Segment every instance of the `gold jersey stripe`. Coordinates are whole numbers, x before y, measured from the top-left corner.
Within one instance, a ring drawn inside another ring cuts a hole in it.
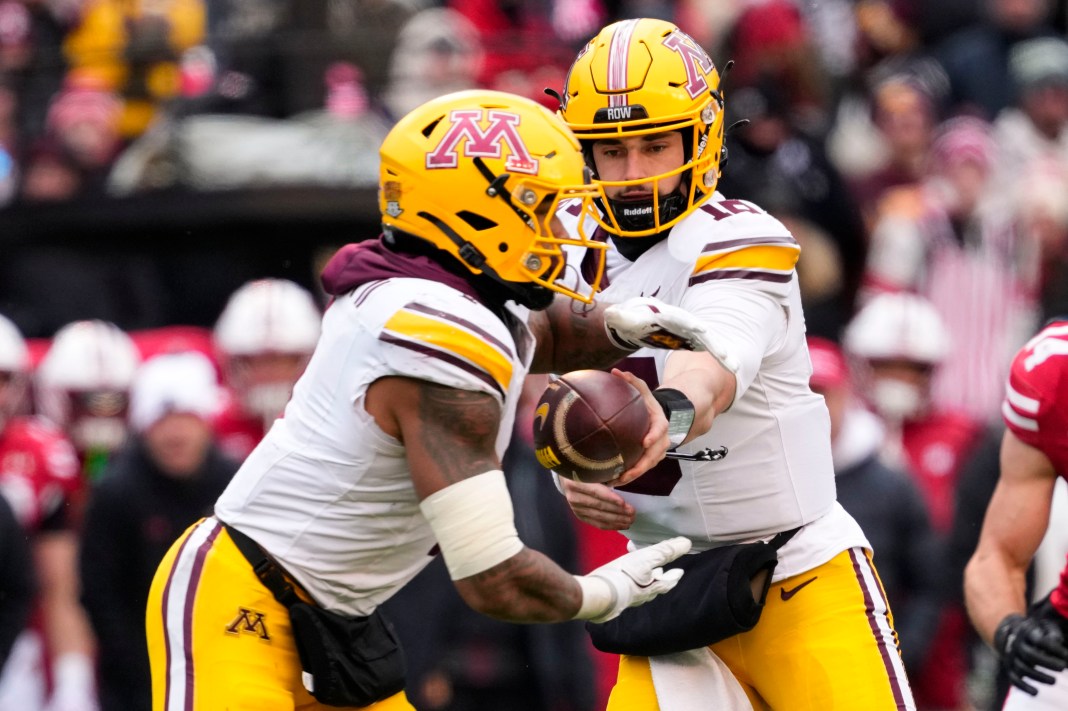
[[[800,249],[795,245],[757,245],[736,250],[704,256],[697,260],[693,274],[700,274],[720,269],[756,269],[787,272],[793,269],[799,257]]]
[[[505,394],[508,390],[513,371],[513,364],[511,360],[481,338],[461,329],[455,324],[421,315],[401,308],[386,323],[384,328],[399,336],[412,339],[450,353],[475,365],[490,375]]]

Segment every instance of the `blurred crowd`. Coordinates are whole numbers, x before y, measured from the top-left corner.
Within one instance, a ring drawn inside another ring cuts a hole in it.
[[[430,97],[463,88],[488,87],[524,94],[555,110],[568,65],[587,39],[607,21],[644,15],[672,20],[702,44],[725,73],[729,160],[719,191],[760,205],[789,225],[803,249],[798,267],[814,365],[813,383],[831,409],[839,497],[873,542],[921,710],[995,709],[1004,688],[991,654],[976,641],[963,612],[961,577],[998,474],[999,411],[1010,357],[1047,318],[1068,312],[1068,3],[1058,0],[501,0],[0,0],[0,207],[95,199],[174,189],[198,192],[286,185],[375,186],[378,144],[395,120]],[[143,646],[143,607],[153,571],[172,539],[203,514],[282,408],[315,343],[323,300],[288,281],[260,279],[233,293],[212,329],[167,323],[128,333],[104,321],[73,322],[46,338],[22,339],[18,320],[0,319],[0,490],[30,540],[30,551],[3,551],[3,595],[32,602],[0,605],[0,709],[147,709],[147,659]],[[435,610],[428,621],[397,626],[411,642],[411,698],[420,710],[497,708],[587,711],[602,703],[612,670],[573,626],[554,634],[471,619],[441,571],[432,566],[393,603]],[[510,478],[524,540],[543,543],[556,559],[585,570],[619,552],[621,540],[573,524],[561,497],[523,487],[549,478]],[[1034,570],[1035,597],[1045,594],[1068,546],[1063,499]],[[531,467],[529,428],[517,427],[510,477]],[[18,555],[33,556],[35,581],[16,577]],[[17,304],[23,319],[35,304]]]

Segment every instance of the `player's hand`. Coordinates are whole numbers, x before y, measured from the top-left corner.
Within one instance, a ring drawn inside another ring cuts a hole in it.
[[[1053,684],[1056,678],[1042,669],[1057,672],[1064,670],[1068,664],[1068,649],[1062,629],[1054,620],[1033,612],[1030,616],[1010,614],[999,624],[994,636],[994,646],[1012,684],[1030,695],[1037,695],[1038,691],[1028,680],[1032,680],[1045,684]]]
[[[596,606],[602,608],[582,617],[601,624],[616,617],[629,607],[640,605],[675,588],[684,571],[677,568],[665,571],[662,566],[688,552],[692,545],[690,539],[683,537],[675,537],[645,548],[630,552],[594,570],[580,580],[585,595],[595,591],[605,602]]]
[[[635,517],[635,509],[624,500],[622,496],[604,484],[581,483],[559,476],[558,481],[568,503],[577,518],[590,525],[603,530],[625,530],[631,526]]]
[[[605,328],[609,338],[621,350],[632,351],[645,347],[678,350],[707,351],[731,373],[736,373],[738,368],[737,359],[715,340],[704,323],[685,310],[648,297],[635,297],[608,307],[604,313]]]
[[[649,426],[642,441],[643,451],[641,456],[630,468],[611,480],[602,483],[609,487],[617,487],[626,485],[657,465],[665,456],[670,446],[670,440],[668,434],[668,423],[664,415],[663,408],[654,397],[647,383],[633,374],[613,368],[612,376],[624,379],[641,394],[649,416]]]

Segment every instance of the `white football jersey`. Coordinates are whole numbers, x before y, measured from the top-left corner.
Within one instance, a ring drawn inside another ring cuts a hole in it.
[[[751,202],[726,199],[718,194],[672,228],[671,235],[631,262],[614,250],[608,251],[607,283],[599,300],[616,303],[635,296],[653,297],[681,307],[704,320],[715,338],[738,357],[737,388],[733,404],[716,418],[708,432],[679,448],[686,453],[726,446],[727,456],[715,462],[665,461],[619,491],[637,510],[636,523],[623,533],[639,548],[680,533],[690,538],[698,550],[737,541],[758,539],[799,526],[806,526],[781,552],[776,581],[826,562],[846,548],[869,545],[857,523],[837,504],[831,455],[829,415],[823,399],[809,388],[811,370],[795,264],[801,250],[785,226]],[[672,351],[641,349],[620,365],[657,388]],[[576,216],[565,207],[559,216],[569,230],[575,229]]]
[[[320,341],[283,414],[256,449],[251,453],[215,506],[216,516],[252,537],[282,564],[321,605],[346,614],[366,615],[416,575],[433,557],[436,541],[420,511],[402,443],[382,431],[364,408],[365,391],[377,378],[399,375],[490,394],[502,404],[502,420],[497,439],[497,454],[502,457],[512,430],[517,402],[533,353],[534,340],[526,326],[526,310],[509,311],[509,325],[478,302],[442,284],[421,279],[397,278],[367,283],[336,299],[324,315]]]

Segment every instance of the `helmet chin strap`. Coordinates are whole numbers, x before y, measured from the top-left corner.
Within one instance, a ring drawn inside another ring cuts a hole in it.
[[[434,215],[424,211],[417,214],[431,223],[458,246],[460,260],[468,270],[478,269],[482,275],[471,272],[471,282],[478,290],[494,300],[502,302],[512,300],[532,310],[543,310],[552,303],[554,296],[553,291],[537,284],[513,282],[502,279],[498,274],[487,265],[483,253],[444,222]]]

